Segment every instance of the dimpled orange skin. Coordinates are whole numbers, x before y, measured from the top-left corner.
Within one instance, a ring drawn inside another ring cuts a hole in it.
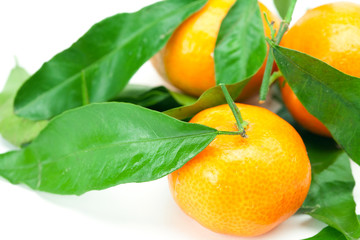
[[[360,58],[360,5],[358,4],[343,2],[338,2],[324,5],[308,11],[285,35],[281,43],[282,46],[308,54],[325,62],[337,69],[347,74],[360,77],[360,70],[359,66]],[[320,135],[331,137],[329,130],[316,118],[307,111],[297,98],[287,83],[281,90],[285,104],[297,122],[310,131]]]
[[[185,21],[174,33],[165,47],[152,61],[155,67],[161,75],[173,85],[188,94],[195,96],[199,96],[208,89],[215,86],[215,74],[213,54],[219,29],[222,21],[236,0],[209,0],[207,4],[198,12]],[[265,67],[265,62],[261,68],[244,89],[240,99],[245,99],[253,95],[260,87]],[[271,13],[263,4],[259,3],[261,13],[265,12],[270,21],[274,21],[274,26],[278,29],[280,22],[277,16]],[[270,37],[270,30],[262,14],[264,26],[265,35]]]
[[[200,153],[181,168],[168,176],[171,192],[176,202],[184,212],[210,230],[220,233],[241,236],[256,236],[266,233],[294,214],[302,204],[308,192],[311,180],[311,168],[305,147],[301,138],[291,125],[273,113],[263,108],[244,104],[237,104],[245,121],[249,123],[247,130],[248,139],[240,136],[219,135]],[[224,131],[236,131],[235,120],[228,105],[222,105],[199,112],[190,122],[206,125]]]

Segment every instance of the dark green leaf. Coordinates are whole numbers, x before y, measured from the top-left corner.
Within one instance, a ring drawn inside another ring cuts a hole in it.
[[[312,237],[305,239],[306,240],[347,240],[347,238],[340,232],[333,228],[328,226],[329,227],[327,227],[323,229],[316,235]]]
[[[344,149],[354,161],[360,164],[360,79],[345,74],[317,59],[305,54],[278,46],[273,46],[273,52],[278,66],[292,89],[301,102],[309,112],[320,120],[329,130],[334,138]]]
[[[184,105],[186,105],[190,102],[191,104],[197,100],[187,95],[172,92],[162,86],[158,87],[154,87],[139,85],[129,84],[131,85],[126,86],[124,90],[113,100],[123,102],[128,102],[142,106],[148,108],[159,111],[163,111]]]
[[[302,212],[303,212],[325,223],[343,233],[347,239],[360,239],[360,224],[357,219],[355,210],[356,208],[352,193],[355,185],[355,182],[352,176],[349,159],[345,152],[341,150],[332,150],[328,149],[324,146],[321,150],[308,143],[307,147],[312,166],[312,184],[308,195],[302,207]]]
[[[37,121],[37,122],[29,120],[19,117],[14,114],[14,109],[13,102],[17,91],[24,82],[28,79],[29,75],[22,67],[16,66],[11,72],[9,77],[3,90],[0,96],[0,132],[3,138],[16,146],[20,146],[25,143],[29,142],[36,137],[39,133],[46,125],[48,121]]]
[[[267,49],[265,39],[263,24],[257,0],[248,0],[246,1],[236,1],[222,23],[217,40],[216,47],[214,52],[215,60],[215,64],[216,80],[217,84],[223,83],[226,84],[233,84],[247,79],[256,73],[262,65],[266,56]]]
[[[82,37],[68,49],[60,53],[46,63],[22,86],[15,99],[15,110],[18,115],[34,120],[48,119],[66,110],[83,105],[89,102],[102,102],[113,98],[125,87],[129,80],[142,64],[150,58],[164,46],[175,29],[187,18],[202,7],[207,0],[169,0],[156,3],[135,13],[123,13],[108,18],[96,24]]]
[[[136,85],[129,85],[113,100],[120,102],[127,102],[142,106],[148,108],[159,111],[164,111],[173,108],[182,106],[174,100],[168,90],[164,87],[157,87],[153,88],[148,86]]]
[[[274,0],[274,3],[280,15],[284,20],[285,18],[291,4],[291,1],[294,1],[292,0]]]
[[[322,230],[316,235],[310,238],[304,239],[307,240],[347,240],[347,238],[340,232],[333,228],[328,226]],[[360,220],[360,216],[358,216],[359,221]]]
[[[355,184],[350,165],[350,160],[344,151],[338,148],[336,143],[333,139],[318,136],[308,132],[302,128],[293,120],[291,116],[284,107],[278,114],[293,125],[301,135],[306,146],[311,163],[312,169],[312,183],[307,197],[302,207],[299,212],[308,214],[313,217],[325,223],[341,232],[348,239],[358,239],[360,236],[360,224],[357,219],[356,212],[356,205],[352,194]]]
[[[180,119],[187,119],[192,117],[199,112],[205,109],[226,103],[226,100],[220,86],[216,86],[209,89],[202,94],[196,102],[190,105],[176,108],[165,111],[164,113],[175,118]],[[238,97],[245,86],[248,83],[249,79],[235,84],[227,86],[229,92],[233,99],[235,99]]]
[[[34,189],[59,194],[81,194],[88,191],[103,189],[123,183],[151,181],[162,177],[179,168],[201,151],[215,138],[218,132],[214,129],[201,125],[182,122],[158,112],[127,103],[101,103],[89,105],[65,112],[52,120],[36,139],[27,147],[21,150],[0,155],[0,174],[14,184],[23,183]]]

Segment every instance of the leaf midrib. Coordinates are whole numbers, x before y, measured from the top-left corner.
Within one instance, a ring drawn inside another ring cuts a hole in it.
[[[224,43],[224,39],[230,35],[233,35],[230,33],[235,31],[233,29],[237,28],[239,24],[241,25],[245,25],[243,24],[242,23],[244,18],[242,19],[238,19],[236,22],[236,24],[232,24],[234,25],[229,28],[232,29],[225,34],[223,36],[216,44],[216,45],[220,45],[223,41]],[[257,9],[256,6],[253,10],[246,15],[245,22],[252,22],[250,21],[256,13]],[[239,81],[232,82],[230,83],[225,83],[228,84],[235,84],[239,82],[242,82],[246,80],[253,75],[249,75],[251,76],[247,76]],[[245,35],[249,32],[249,28],[251,27],[246,27],[240,32],[245,33],[243,32],[247,33]],[[243,42],[247,40],[248,39],[243,38],[239,39]],[[261,65],[260,65],[255,73],[260,69]],[[264,60],[265,58],[267,56],[264,56]],[[215,53],[217,52],[215,49]]]
[[[357,106],[350,102],[346,101],[346,98],[343,98],[338,94],[329,86],[325,84],[321,81],[319,81],[317,77],[316,77],[311,73],[307,71],[305,71],[302,67],[295,63],[292,59],[288,57],[279,50],[276,48],[275,47],[276,51],[277,51],[292,63],[296,66],[295,67],[311,76],[312,78],[316,80],[315,82],[319,84],[325,88],[331,91],[335,96],[335,98],[340,100],[340,102],[344,103],[342,104],[349,107],[353,107],[356,109],[360,110]],[[330,64],[329,66],[331,67]]]
[[[116,142],[111,144],[107,144],[100,146],[96,148],[91,148],[86,150],[84,149],[79,150],[81,151],[74,152],[69,154],[53,160],[54,161],[46,161],[42,162],[39,160],[36,165],[37,165],[38,170],[41,170],[44,166],[55,162],[64,161],[69,158],[73,156],[82,154],[86,152],[90,152],[100,150],[117,146],[119,147],[124,145],[146,143],[154,142],[164,140],[174,139],[189,138],[197,138],[208,135],[214,135],[216,136],[217,131],[213,131],[213,132],[204,133],[200,134],[182,135],[183,136],[170,137],[158,138],[147,140],[143,140],[124,142]],[[42,172],[38,172],[37,177],[38,175],[36,186],[37,190],[41,186],[42,176]]]
[[[39,168],[38,164],[45,165],[50,164],[54,162],[61,161],[70,157],[74,155],[76,155],[80,154],[84,152],[88,152],[105,149],[110,147],[119,146],[138,143],[137,144],[150,142],[154,142],[164,140],[174,139],[189,138],[196,138],[208,135],[217,135],[219,131],[213,131],[208,133],[184,135],[173,137],[168,137],[149,139],[145,139],[134,141],[130,141],[126,142],[120,141],[108,144],[102,144],[92,148],[86,149],[80,149],[79,151],[73,152],[63,156],[61,156],[53,160],[44,161],[37,163],[30,164],[25,167],[21,168],[22,169],[26,169],[35,167],[35,166]],[[14,170],[19,169],[18,167],[16,168],[0,168],[3,170]]]

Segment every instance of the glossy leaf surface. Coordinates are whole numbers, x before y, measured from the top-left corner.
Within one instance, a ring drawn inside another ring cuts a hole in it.
[[[345,152],[339,148],[335,141],[329,138],[321,137],[308,132],[298,125],[293,119],[285,107],[278,114],[292,124],[301,135],[306,146],[311,163],[312,169],[312,183],[308,195],[299,212],[307,214],[329,225],[338,231],[348,239],[358,239],[360,236],[360,224],[356,215],[356,206],[353,195],[355,181],[352,175],[349,158]]]
[[[262,65],[266,56],[267,51],[262,18],[261,18],[259,6],[257,0],[249,0],[245,1],[236,1],[223,21],[218,36],[215,51],[214,50],[216,79],[217,84],[232,84],[244,81],[256,73]]]
[[[301,102],[309,112],[320,120],[329,130],[334,138],[355,162],[360,163],[360,79],[345,74],[339,71],[327,64],[317,59],[305,54],[278,46],[273,46],[273,52],[278,66],[292,89]]]
[[[127,103],[102,103],[94,104],[68,111],[53,119],[35,140],[23,150],[6,153],[0,156],[0,174],[14,184],[23,183],[34,189],[59,194],[81,194],[91,190],[100,190],[123,183],[151,181],[162,177],[181,167],[209,144],[217,134],[217,130],[201,125],[182,122],[158,112]]]
[[[304,239],[307,240],[347,240],[347,238],[340,232],[333,228],[328,226],[329,227],[327,227],[323,229],[316,235],[310,238]],[[360,220],[360,218],[358,215],[358,219]]]
[[[352,193],[354,189],[355,182],[351,172],[349,158],[343,150],[330,150],[325,147],[321,150],[313,146],[308,145],[307,147],[312,165],[312,184],[307,198],[302,207],[302,212],[303,212],[325,223],[341,232],[348,239],[360,239],[360,224],[356,216],[356,205]]]
[[[152,87],[148,86],[140,85],[129,84],[114,100],[120,102],[127,102],[142,106],[148,108],[159,111],[163,111],[189,104],[193,103],[197,100],[195,98],[182,94],[173,92],[162,86],[156,87]]]
[[[15,100],[15,110],[18,115],[34,120],[48,119],[66,110],[90,103],[107,101],[115,97],[126,85],[134,73],[149,59],[165,45],[172,33],[181,23],[204,5],[207,0],[168,0],[156,3],[137,12],[118,14],[108,18],[94,25],[88,32],[69,48],[54,57],[40,68],[20,89]]]
[[[165,111],[164,113],[175,118],[180,119],[187,119],[192,117],[199,112],[205,109],[216,106],[226,103],[226,100],[220,86],[215,87],[211,88],[204,92],[195,103],[189,105],[176,108]],[[247,80],[234,84],[227,86],[229,92],[232,98],[235,99],[239,96],[241,92],[248,82],[249,80],[248,78]]]

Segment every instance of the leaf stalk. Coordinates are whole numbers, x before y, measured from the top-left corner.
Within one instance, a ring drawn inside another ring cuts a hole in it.
[[[281,21],[278,33],[276,37],[270,40],[273,44],[272,44],[268,41],[267,41],[269,45],[268,56],[262,83],[260,91],[260,96],[259,103],[264,103],[268,94],[269,88],[272,82],[271,81],[271,72],[273,68],[274,62],[274,57],[272,53],[272,48],[275,43],[277,45],[280,43],[283,36],[288,29],[291,21],[295,6],[297,1],[296,0],[292,0],[285,18]],[[271,30],[273,27],[271,24],[269,26]],[[269,22],[268,19],[267,22]]]
[[[226,100],[235,118],[239,132],[242,137],[247,138],[247,136],[245,130],[248,124],[246,121],[244,121],[241,115],[240,111],[233,100],[229,93],[225,84],[220,84],[222,90],[224,94]]]

